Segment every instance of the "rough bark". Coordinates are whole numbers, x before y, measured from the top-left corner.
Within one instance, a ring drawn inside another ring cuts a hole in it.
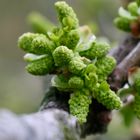
[[[75,118],[71,116],[67,113],[64,111],[56,109],[53,109],[42,112],[39,112],[34,114],[18,116],[10,112],[6,111],[0,111],[0,139],[3,140],[79,140],[79,133],[80,133],[78,125]]]

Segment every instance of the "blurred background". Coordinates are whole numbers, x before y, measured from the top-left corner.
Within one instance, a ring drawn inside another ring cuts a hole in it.
[[[0,0],[0,108],[5,108],[11,110],[16,113],[28,113],[37,111],[40,103],[44,95],[45,90],[43,86],[43,77],[33,76],[29,74],[25,71],[25,66],[26,64],[23,59],[24,52],[17,47],[17,41],[19,36],[26,32],[32,31],[30,27],[27,22],[27,17],[29,13],[33,11],[37,11],[44,15],[50,20],[55,23],[57,23],[56,12],[54,7],[54,3],[57,0],[11,0],[13,1],[5,0]],[[66,0],[68,4],[72,6],[76,13],[80,21],[80,25],[88,24],[92,28],[93,32],[97,36],[102,37],[106,37],[110,42],[110,43],[114,44],[121,41],[124,37],[124,33],[115,28],[113,24],[113,20],[117,15],[118,7],[122,4],[121,0]],[[114,115],[111,124],[109,128],[109,132],[105,135],[101,136],[96,136],[96,140],[100,140],[104,139],[109,140],[127,140],[131,137],[132,130],[135,126],[127,128],[122,124],[122,118],[118,115]],[[45,83],[46,85],[49,83]]]

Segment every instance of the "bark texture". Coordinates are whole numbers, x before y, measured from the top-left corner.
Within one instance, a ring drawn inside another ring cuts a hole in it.
[[[67,113],[61,110],[56,109],[53,109],[42,112],[39,112],[34,114],[18,116],[10,112],[6,111],[0,111],[0,139],[3,140],[79,140],[79,133],[80,133],[78,125],[75,118],[71,116]]]

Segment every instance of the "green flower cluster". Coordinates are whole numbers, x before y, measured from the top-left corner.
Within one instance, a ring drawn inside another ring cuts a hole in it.
[[[140,21],[139,23],[140,9],[139,1],[135,2],[132,2],[128,4],[127,9],[125,9],[122,7],[119,8],[119,17],[117,17],[114,21],[115,25],[121,30],[125,31],[126,32],[131,32],[134,36],[139,37],[140,34],[139,29]]]
[[[82,90],[76,91],[72,94],[71,93],[71,97],[69,101],[71,114],[72,114],[78,118],[80,123],[85,122],[86,122],[86,118],[88,114],[89,110],[89,105],[91,104],[92,100],[92,98],[89,92],[89,90],[83,89]]]
[[[105,42],[100,42],[96,40],[94,35],[90,33],[90,38],[88,34],[84,39],[81,27],[79,27],[79,23],[75,13],[72,8],[67,5],[64,1],[59,2],[55,2],[55,6],[57,10],[58,16],[61,26],[59,27],[53,27],[52,31],[39,33],[28,33],[24,34],[20,37],[18,42],[18,46],[26,52],[24,59],[29,63],[26,68],[28,72],[34,75],[43,75],[48,74],[55,73],[55,76],[51,79],[52,85],[61,91],[66,91],[72,94],[70,95],[69,103],[70,113],[75,116],[76,116],[80,123],[86,122],[86,118],[88,114],[89,108],[93,98],[97,99],[101,103],[109,109],[118,109],[121,107],[122,103],[118,97],[110,88],[106,81],[108,76],[113,70],[116,64],[115,59],[107,55],[108,51],[111,47]]]
[[[98,101],[99,102],[103,104],[105,106],[107,107],[105,108],[111,109],[115,109],[113,108],[117,109],[121,108],[122,105],[119,97],[111,90],[110,89],[108,84],[106,83],[108,82],[103,81],[105,82],[101,82],[98,86],[98,88],[95,88],[93,91],[93,95]]]

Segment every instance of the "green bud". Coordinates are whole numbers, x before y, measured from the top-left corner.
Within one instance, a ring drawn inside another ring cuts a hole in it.
[[[47,56],[32,62],[27,65],[26,68],[28,72],[34,75],[45,75],[52,71],[54,67],[54,63],[52,57],[48,55]]]
[[[70,72],[77,75],[81,75],[81,74],[86,67],[86,66],[82,60],[81,61],[80,57],[74,57],[69,63],[69,64],[68,68]]]
[[[53,26],[54,26],[52,22],[51,22],[45,17],[40,14],[41,13],[35,12],[31,12],[33,13],[30,13],[28,17],[28,21],[31,26],[36,33],[41,33],[46,34],[48,30],[51,30]]]
[[[89,110],[89,105],[91,104],[92,98],[91,98],[88,90],[83,90],[81,91],[76,91],[72,94],[71,94],[69,102],[70,109],[70,113],[75,116],[76,116],[78,120],[82,125],[82,123],[86,122],[86,118],[88,114]]]
[[[47,39],[47,37],[45,35],[41,34],[26,33],[24,34],[19,38],[18,42],[18,46],[25,51],[29,53],[40,54],[48,54],[52,52],[50,51],[53,51],[55,47],[53,43]]]
[[[82,78],[75,76],[73,77],[71,77],[68,82],[68,83],[70,87],[71,88],[75,89],[79,89],[83,88],[84,84],[84,82]]]
[[[117,17],[114,21],[114,23],[118,29],[119,28],[121,30],[125,31],[126,32],[130,32],[131,31],[130,26],[130,20],[126,19],[128,18],[121,17]]]
[[[140,95],[138,94],[135,95],[135,100],[133,106],[134,113],[135,113],[138,119],[140,119]]]
[[[85,82],[86,88],[87,86],[90,90],[91,89],[96,86],[96,85],[98,81],[98,75],[94,72],[90,72],[85,78]]]
[[[19,37],[18,44],[19,47],[25,51],[31,53],[32,51],[32,42],[35,37],[39,35],[38,34],[30,33],[24,33],[23,35]]]
[[[88,64],[88,65],[85,70],[84,72],[85,76],[88,76],[89,73],[93,73],[94,71],[94,74],[97,70],[96,66],[92,63]]]
[[[76,15],[73,10],[67,3],[63,1],[58,1],[60,2],[56,2],[55,5],[56,9],[58,13],[58,16],[59,20],[63,27],[68,27],[70,29],[75,29],[79,26],[79,22],[76,16]]]
[[[138,6],[136,2],[131,2],[130,4],[129,2],[128,9],[128,10],[132,15],[137,16],[138,14]]]
[[[78,44],[80,37],[79,32],[78,34],[78,30],[71,30],[68,34],[67,32],[63,34],[60,38],[60,40],[59,40],[61,45],[67,46],[69,48],[73,50],[75,49],[77,44]]]
[[[92,60],[92,59],[96,58],[100,58],[106,55],[108,52],[110,48],[110,45],[108,43],[104,42],[93,42],[91,45],[91,46],[88,50],[81,52],[80,53],[81,56],[84,56]]]
[[[93,93],[94,98],[96,98],[98,102],[103,104],[107,109],[112,109],[110,110],[116,109],[120,109],[122,107],[122,103],[120,99],[115,93],[116,92],[111,91],[107,82],[103,81],[105,82],[102,82],[98,88],[99,89],[95,89]]]
[[[72,59],[74,56],[74,55],[73,51],[69,49],[65,46],[60,46],[56,48],[53,53],[53,57],[56,65],[59,66],[63,66],[68,65],[68,64]]]
[[[62,28],[56,27],[54,27],[52,31],[53,32],[48,32],[48,35],[51,41],[52,39],[53,43],[54,41],[57,46],[61,46],[63,44],[60,44],[61,35],[62,37],[64,33],[64,32]],[[65,45],[64,45],[62,46],[67,46]]]
[[[106,76],[105,77],[109,75],[110,73],[111,75],[111,73],[115,67],[116,65],[116,61],[113,57],[109,56],[105,56],[107,57],[104,57],[98,60],[95,64],[98,70],[97,69],[97,74],[101,76],[101,77],[104,76],[102,77]]]
[[[132,15],[131,14],[131,13],[124,8],[122,7],[120,7],[118,13],[120,17],[127,19],[130,21],[133,21],[137,19],[137,17]]]
[[[85,69],[84,71],[85,85],[87,88],[91,89],[96,86],[96,85],[98,81],[98,75],[96,73],[96,69],[97,69],[95,65],[93,64],[89,64]]]
[[[31,47],[32,51],[31,49],[32,53],[37,54],[47,54],[51,53],[50,50],[52,50],[48,47],[52,47],[48,45],[51,45],[50,42],[46,37],[47,36],[40,34],[42,35],[38,35],[40,36],[34,38],[32,42],[32,49]]]

